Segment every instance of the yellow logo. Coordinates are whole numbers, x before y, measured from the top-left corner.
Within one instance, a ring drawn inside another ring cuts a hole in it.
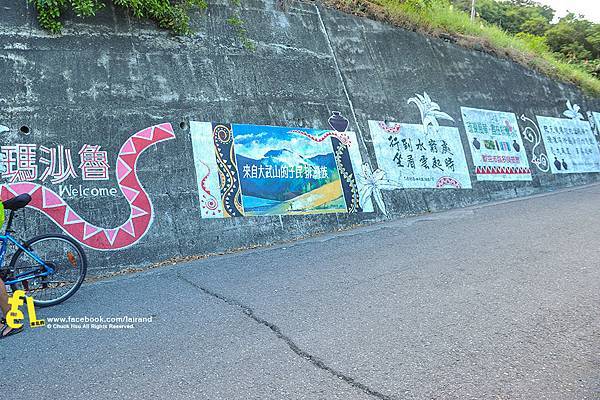
[[[17,329],[23,326],[24,315],[20,308],[24,303],[23,299],[26,299],[29,323],[31,328],[35,328],[45,326],[45,320],[38,320],[36,317],[36,313],[33,298],[26,296],[24,291],[20,290],[16,290],[8,300],[8,302],[11,307],[6,318],[7,325],[13,329]]]

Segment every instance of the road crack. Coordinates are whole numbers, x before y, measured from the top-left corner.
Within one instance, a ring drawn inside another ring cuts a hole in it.
[[[275,336],[282,341],[298,356],[308,361],[316,367],[329,373],[339,379],[369,395],[382,400],[394,400],[395,398],[380,392],[333,368],[329,366],[322,360],[299,347],[291,338],[283,333],[280,327],[258,316],[252,308],[234,299],[222,295],[200,285],[184,277],[178,272],[177,277],[188,284],[206,294],[241,310],[243,314],[257,323],[270,329]]]

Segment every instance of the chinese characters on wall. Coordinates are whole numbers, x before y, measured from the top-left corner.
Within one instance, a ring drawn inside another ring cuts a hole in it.
[[[499,181],[532,180],[531,172],[527,156],[520,133],[515,114],[511,113],[489,110],[461,107],[461,113],[471,152],[477,180],[482,181]]]
[[[420,111],[422,124],[405,124],[368,120],[377,166],[370,162],[363,163],[355,133],[347,131],[348,121],[343,118],[329,118],[332,130],[189,121],[202,218],[217,218],[266,215],[297,215],[329,213],[373,212],[373,197],[382,212],[386,212],[381,190],[394,190],[400,188],[472,188],[470,173],[458,127],[441,126],[437,119],[454,122],[452,116],[440,110],[440,106],[426,94],[409,99]],[[34,194],[30,207],[36,208],[51,218],[64,230],[88,246],[102,250],[127,247],[143,236],[151,224],[153,213],[150,199],[138,180],[135,163],[143,150],[156,143],[174,138],[170,124],[160,124],[138,132],[125,141],[114,163],[110,163],[107,151],[97,144],[85,144],[73,148],[60,144],[52,146],[27,143],[0,145],[0,169],[4,199],[22,192]],[[477,179],[483,181],[531,181],[532,175],[515,114],[490,110],[461,107],[461,113]],[[587,112],[587,122],[574,104],[571,119],[537,116],[539,128],[532,119],[522,118],[532,123],[536,129],[528,127],[522,133],[532,132],[533,154],[542,141],[546,150],[543,173],[551,166],[551,173],[600,172],[600,153],[593,129],[600,127],[600,113]],[[63,199],[73,196],[93,197],[118,194],[118,186],[131,207],[131,216],[118,228],[100,228],[84,221]],[[98,186],[109,186],[113,170],[117,186],[109,188],[72,185],[70,181],[97,182]]]
[[[360,204],[359,193],[361,183],[357,182],[355,172],[362,164],[354,133],[322,130],[239,124],[222,124],[191,121],[190,125],[201,207],[201,217],[207,218],[261,215],[287,215],[344,212],[372,211],[372,202],[363,202],[364,208]]]
[[[377,162],[380,169],[384,170],[390,179],[400,182],[404,188],[440,188],[444,187],[465,188],[471,188],[471,183],[458,128],[440,126],[435,134],[426,134],[423,125],[386,123],[382,121],[375,121],[369,120],[369,127],[373,141]]]
[[[536,116],[543,139],[549,160],[552,173],[600,172],[600,153],[597,142],[588,122],[576,119],[571,119]]]
[[[61,145],[54,147],[39,146],[32,144],[0,145],[2,156],[3,170],[2,177],[12,183],[19,181],[39,181],[44,182],[48,181],[53,184],[59,184],[70,178],[76,178],[80,176],[84,181],[95,180],[108,180],[110,168],[106,151],[100,150],[100,146],[84,144],[78,152],[79,160],[76,170],[71,150]]]
[[[107,152],[102,150],[99,145],[84,144],[74,156],[71,150],[60,145],[53,148],[31,144],[19,144],[0,147],[4,172],[3,181],[0,187],[0,197],[5,200],[24,193],[30,194],[31,198],[27,206],[40,212],[51,220],[66,233],[83,245],[98,250],[111,250],[122,249],[135,244],[145,235],[152,223],[154,216],[154,209],[149,195],[139,181],[137,174],[137,160],[143,152],[157,143],[175,138],[172,127],[168,122],[146,128],[132,135],[125,141],[116,157],[114,167],[117,187],[105,187],[62,184],[70,179],[80,177],[85,181],[108,181],[110,168],[107,158]],[[66,198],[73,196],[87,197],[116,196],[119,189],[129,205],[129,215],[121,225],[104,228],[87,221],[73,209]],[[51,184],[58,184],[58,191],[53,190]]]
[[[269,165],[265,166],[252,164],[244,164],[242,168],[242,179],[296,179],[300,178],[309,179],[327,179],[329,172],[326,166],[322,166],[299,165],[293,166],[284,165],[278,166],[273,166]]]
[[[3,181],[8,183],[29,182],[38,182],[44,184],[58,185],[58,196],[73,197],[117,196],[118,192],[117,187],[100,187],[78,184],[74,185],[68,182],[73,179],[86,181],[109,181],[111,168],[108,159],[107,151],[101,149],[100,145],[83,144],[77,153],[73,154],[72,150],[62,145],[52,147],[27,143],[18,144],[0,146],[1,162],[0,170]]]

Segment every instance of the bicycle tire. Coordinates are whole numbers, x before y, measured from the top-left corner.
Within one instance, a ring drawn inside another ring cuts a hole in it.
[[[44,234],[35,237],[23,243],[24,248],[29,248],[37,242],[46,241],[50,239],[58,239],[62,241],[65,241],[73,245],[79,254],[81,262],[79,276],[74,286],[70,288],[67,292],[55,299],[45,300],[34,299],[34,304],[40,308],[52,306],[62,303],[71,297],[80,287],[84,280],[87,273],[87,258],[82,246],[75,240],[68,236],[60,234]],[[14,270],[20,256],[24,254],[26,257],[30,258],[20,247],[12,257],[9,266],[9,270]],[[11,289],[14,290],[18,289],[17,285],[11,285]]]

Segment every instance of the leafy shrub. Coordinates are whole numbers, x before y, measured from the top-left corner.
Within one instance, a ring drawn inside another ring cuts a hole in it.
[[[172,31],[177,34],[190,34],[189,17],[190,8],[196,7],[204,10],[207,6],[206,0],[113,0],[116,6],[130,10],[135,17],[154,20],[161,27]],[[36,8],[38,12],[38,20],[41,27],[55,33],[59,33],[63,26],[60,20],[61,16],[66,10],[71,9],[78,17],[87,17],[92,16],[106,5],[106,0],[29,0]]]

